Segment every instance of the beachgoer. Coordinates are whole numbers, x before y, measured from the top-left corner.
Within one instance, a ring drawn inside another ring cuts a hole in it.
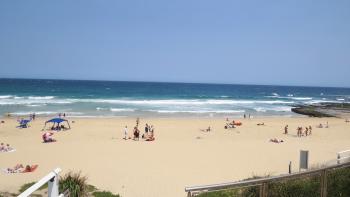
[[[329,128],[329,125],[327,120],[325,128]]]
[[[201,129],[201,131],[206,132],[210,132],[211,131],[211,127],[210,126],[206,129]]]
[[[250,120],[251,116],[250,113],[248,117],[249,117]]]
[[[12,168],[8,168],[6,169],[7,173],[17,173],[22,171],[23,168],[24,170],[24,168],[23,164],[17,164]]]
[[[145,129],[145,133],[147,136],[149,129],[149,127],[147,123],[146,122]]]
[[[136,122],[136,127],[138,127],[139,123],[139,117],[137,117]]]
[[[66,117],[66,114],[64,112],[63,117]]]
[[[127,126],[125,126],[124,131],[124,138],[123,139],[127,140],[128,132]]]
[[[284,134],[288,134],[288,125],[286,125],[284,129]]]
[[[9,144],[7,144],[5,148],[5,151],[12,151],[13,150],[12,146],[11,148]]]
[[[305,136],[308,136],[308,127],[305,127]]]
[[[312,133],[312,128],[310,124],[309,129],[309,135],[313,134]]]
[[[42,136],[43,139],[45,143],[51,142],[55,142],[56,140],[52,137],[54,133],[52,132],[45,132]]]
[[[139,131],[137,127],[135,125],[134,129],[134,133],[133,131],[134,138],[132,139],[137,140],[135,139],[139,140]]]
[[[350,122],[348,118],[346,118],[345,122],[348,123]]]
[[[244,114],[244,119],[246,119],[246,114]]]
[[[6,148],[3,142],[2,144],[1,142],[0,147],[0,151],[5,151]]]
[[[260,126],[264,126],[265,125],[263,121],[262,123],[259,123],[256,125]]]

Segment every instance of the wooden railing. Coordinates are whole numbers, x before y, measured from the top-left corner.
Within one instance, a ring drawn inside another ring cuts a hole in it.
[[[188,197],[196,196],[196,195],[204,192],[221,191],[219,190],[234,189],[248,187],[259,186],[259,197],[268,197],[268,183],[283,181],[287,180],[300,178],[308,176],[313,176],[317,175],[320,176],[321,183],[320,188],[321,189],[320,194],[321,197],[327,197],[327,175],[328,171],[339,168],[345,168],[350,167],[350,162],[343,162],[345,163],[340,163],[336,165],[325,167],[318,169],[312,170],[291,174],[277,176],[244,181],[232,182],[217,184],[199,186],[185,187],[185,191]]]

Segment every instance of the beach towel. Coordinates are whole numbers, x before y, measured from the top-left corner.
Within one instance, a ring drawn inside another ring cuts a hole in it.
[[[2,153],[6,153],[15,152],[16,150],[17,149],[13,149],[5,151],[0,151]]]
[[[2,168],[2,172],[6,174],[15,173],[20,173],[21,171],[21,169],[16,170],[12,170],[10,171],[6,168],[4,168],[3,170]]]
[[[38,167],[38,165],[32,165],[31,164],[30,169],[22,168],[15,170],[9,170],[8,168],[2,169],[2,172],[6,174],[19,173],[25,173],[34,172]]]
[[[25,169],[21,172],[24,173],[33,172],[37,169],[38,165],[31,165],[30,169]]]

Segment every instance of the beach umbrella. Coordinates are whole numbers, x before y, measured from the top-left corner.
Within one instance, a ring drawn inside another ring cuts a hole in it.
[[[70,130],[70,128],[71,128],[68,120],[60,118],[54,118],[52,119],[51,119],[45,122],[44,128],[42,129],[43,131],[46,127],[47,123],[55,123],[53,124],[57,123],[58,125],[63,122],[66,122]]]

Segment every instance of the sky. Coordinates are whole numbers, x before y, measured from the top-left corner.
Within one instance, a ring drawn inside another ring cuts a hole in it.
[[[172,1],[154,0],[140,1],[130,0],[126,1],[116,0],[75,0],[45,1],[34,0],[30,1],[0,1],[0,78],[84,79],[95,80],[180,82],[283,85],[327,86],[350,87],[350,0],[325,0],[284,0],[245,1],[225,0],[214,1],[198,0],[180,0]]]

